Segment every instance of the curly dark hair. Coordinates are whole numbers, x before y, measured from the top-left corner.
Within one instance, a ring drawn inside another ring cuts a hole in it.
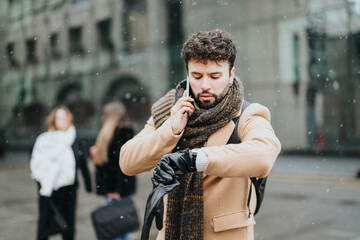
[[[190,37],[184,44],[181,51],[181,58],[185,60],[186,68],[188,68],[188,61],[191,60],[202,62],[206,64],[208,60],[217,62],[221,62],[223,61],[228,62],[230,66],[230,70],[233,68],[236,56],[237,50],[235,44],[232,39],[229,33],[219,29],[208,31],[200,31],[190,36]]]

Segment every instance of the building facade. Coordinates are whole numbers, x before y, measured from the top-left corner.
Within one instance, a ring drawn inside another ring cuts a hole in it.
[[[0,3],[0,40],[2,56],[0,70],[0,109],[1,115],[0,124],[3,148],[31,146],[37,134],[45,129],[43,120],[50,108],[58,104],[67,104],[74,113],[79,134],[88,138],[94,138],[100,124],[101,106],[112,99],[121,99],[128,108],[130,117],[140,129],[150,114],[151,104],[187,75],[185,67],[179,55],[182,44],[190,34],[200,30],[219,28],[230,31],[238,45],[238,55],[235,65],[237,74],[244,83],[247,99],[268,106],[272,113],[272,122],[285,150],[337,151],[348,152],[360,151],[360,5],[358,1],[332,0],[277,1],[221,0],[217,1],[131,0],[7,0]]]

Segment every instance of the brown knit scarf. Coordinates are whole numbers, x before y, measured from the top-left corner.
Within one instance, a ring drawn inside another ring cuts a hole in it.
[[[203,225],[204,221],[203,212],[203,184],[202,173],[196,172],[192,172],[185,175],[180,182],[181,184],[169,193],[168,200],[167,210],[165,239],[190,239],[203,240]],[[197,109],[189,118],[183,134],[177,145],[173,150],[173,152],[187,148],[198,148],[203,146],[211,134],[223,127],[236,116],[240,109],[243,97],[243,85],[237,77],[233,84],[229,88],[227,93],[220,103],[210,109]],[[185,90],[186,81],[184,80],[178,84],[177,88],[170,91],[153,105],[152,110],[152,114],[156,128],[160,127],[170,116],[170,112],[171,108],[182,95]]]

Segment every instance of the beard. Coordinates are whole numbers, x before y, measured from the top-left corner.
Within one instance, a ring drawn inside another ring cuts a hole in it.
[[[196,94],[195,99],[196,104],[202,109],[209,109],[214,107],[223,100],[223,99],[227,93],[230,86],[229,84],[219,95],[212,93],[208,91],[204,91],[200,93]],[[213,102],[209,101],[201,101],[200,99],[200,95],[203,94],[208,94],[212,95],[215,99]]]
[[[195,100],[196,104],[202,109],[209,109],[217,105],[222,99],[220,99],[220,96],[209,92],[210,91],[203,91],[203,92],[196,95]],[[216,99],[213,102],[209,101],[202,101],[199,99],[201,94],[210,94]]]

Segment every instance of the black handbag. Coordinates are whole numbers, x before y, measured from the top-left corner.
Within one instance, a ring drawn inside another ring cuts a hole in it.
[[[113,239],[126,233],[131,232],[139,228],[139,221],[136,209],[133,202],[131,198],[122,198],[118,201],[116,201],[110,205],[100,207],[95,210],[91,213],[92,222],[98,239],[101,240]]]
[[[54,203],[50,198],[49,200],[49,204],[54,214],[54,218],[53,216],[54,221],[60,232],[65,233],[69,231],[70,229],[68,224],[58,209]]]

